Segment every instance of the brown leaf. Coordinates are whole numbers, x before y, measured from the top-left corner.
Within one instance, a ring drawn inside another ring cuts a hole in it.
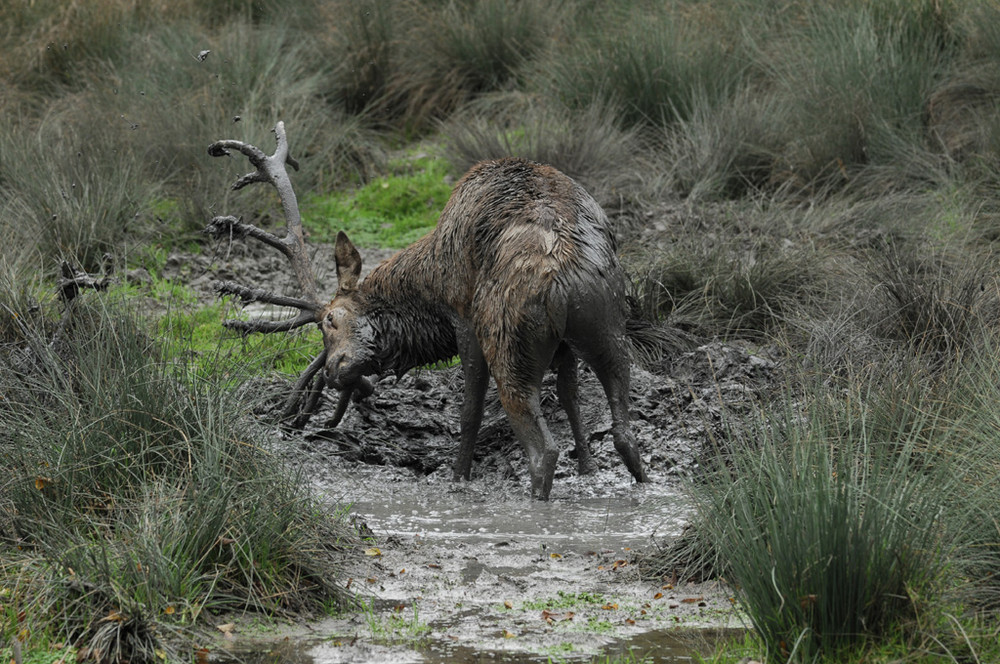
[[[608,603],[601,607],[604,610],[617,610],[619,607],[617,603]]]
[[[504,607],[507,609],[513,609],[513,605],[511,601],[507,600],[504,603]]]
[[[654,595],[653,599],[657,600],[662,598],[663,597],[663,593],[662,592],[658,592]]]
[[[380,557],[382,554],[381,550],[377,547],[372,547],[365,549],[364,553],[368,556],[375,557]]]
[[[224,623],[226,624],[217,625],[217,629],[225,635],[230,636],[233,634],[235,627],[235,623]]]
[[[550,624],[557,622],[562,622],[572,620],[576,613],[570,611],[563,613],[555,612],[547,610],[543,610],[541,616],[543,620]]]
[[[693,598],[683,598],[680,600],[682,603],[691,604],[701,602],[705,599],[702,597],[697,597]]]

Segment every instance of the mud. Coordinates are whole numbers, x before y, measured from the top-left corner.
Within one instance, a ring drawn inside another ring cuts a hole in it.
[[[218,649],[237,652],[239,661],[296,662],[545,662],[620,655],[663,662],[689,661],[693,652],[709,650],[716,639],[744,626],[726,588],[716,584],[688,584],[649,576],[640,562],[679,535],[690,514],[684,488],[725,427],[768,396],[780,367],[766,349],[714,343],[672,355],[656,366],[632,368],[632,428],[652,482],[636,485],[612,447],[609,409],[595,376],[584,367],[580,379],[581,410],[599,472],[578,476],[568,423],[555,398],[553,377],[547,378],[542,403],[547,423],[558,440],[565,441],[549,504],[530,501],[526,463],[491,387],[470,482],[453,483],[451,469],[457,448],[463,379],[459,368],[425,369],[400,378],[382,380],[370,399],[352,406],[337,428],[326,426],[333,406],[328,403],[303,432],[276,431],[275,448],[330,500],[349,505],[358,530],[370,536],[365,553],[344,582],[362,601],[363,610],[261,636],[251,617],[241,619]],[[283,291],[282,262],[261,262],[259,253],[235,247],[224,263],[179,256],[168,259],[168,268],[210,297],[212,278],[236,279]],[[384,254],[365,255],[366,268],[373,266]]]
[[[345,584],[356,590],[365,608],[355,614],[280,631],[277,636],[242,641],[240,659],[267,652],[267,662],[542,662],[626,655],[625,661],[688,662],[694,652],[708,652],[715,641],[743,627],[725,587],[714,583],[683,584],[645,574],[639,558],[680,531],[688,513],[680,479],[657,473],[649,485],[637,485],[616,469],[603,469],[594,476],[562,478],[560,495],[547,504],[531,501],[515,477],[502,481],[489,472],[471,482],[453,483],[444,468],[426,477],[393,467],[329,460],[325,463],[307,462],[308,469],[327,468],[334,472],[317,472],[316,480],[330,496],[351,499],[358,529],[371,535],[365,557],[353,567]]]

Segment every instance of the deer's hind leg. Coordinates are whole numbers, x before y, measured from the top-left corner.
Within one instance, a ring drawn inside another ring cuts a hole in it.
[[[602,330],[598,327],[593,327],[594,334],[578,337],[575,341],[583,358],[594,370],[603,387],[609,403],[612,419],[612,435],[615,448],[631,474],[637,482],[647,482],[648,478],[629,424],[629,408],[630,360],[624,346],[625,342],[621,334],[615,334],[613,330]]]
[[[553,366],[557,374],[556,391],[560,404],[567,416],[573,435],[578,466],[579,475],[591,474],[597,471],[598,467],[592,456],[581,422],[578,399],[578,364],[577,359],[571,348],[563,342],[557,350],[553,362]]]
[[[519,339],[511,339],[489,348],[498,350],[495,354],[487,351],[486,358],[497,387],[499,397],[515,435],[523,447],[528,463],[531,480],[531,494],[534,499],[548,500],[552,485],[559,453],[559,449],[543,418],[540,402],[541,385],[543,374],[551,364],[559,341],[555,339],[537,339],[525,334]]]

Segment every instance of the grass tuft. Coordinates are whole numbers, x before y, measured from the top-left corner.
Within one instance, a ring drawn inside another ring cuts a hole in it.
[[[13,369],[1,378],[0,426],[10,433],[0,443],[8,474],[0,489],[3,587],[19,589],[6,602],[27,617],[29,629],[93,651],[120,648],[123,659],[147,657],[163,633],[193,624],[209,612],[256,610],[271,614],[317,611],[340,594],[332,584],[341,550],[350,540],[331,506],[321,504],[309,491],[309,484],[264,448],[262,435],[244,415],[251,407],[245,390],[234,389],[232,374],[197,378],[162,360],[159,347],[145,332],[145,324],[109,294],[104,298],[85,298],[54,336],[23,322],[22,342],[3,346],[4,362]]]
[[[503,95],[482,98],[463,112],[458,113],[444,126],[449,158],[458,171],[464,172],[479,161],[510,156],[522,157],[554,166],[582,184],[603,204],[614,204],[629,191],[628,173],[638,151],[639,139],[635,130],[622,130],[616,124],[617,108],[596,104],[580,111],[574,111],[524,95]]]

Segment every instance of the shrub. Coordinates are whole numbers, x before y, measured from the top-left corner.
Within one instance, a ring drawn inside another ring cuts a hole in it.
[[[731,102],[719,104],[700,95],[694,95],[690,114],[665,129],[664,144],[656,158],[665,174],[666,185],[674,193],[690,200],[708,200],[740,197],[757,194],[784,185],[780,161],[783,136],[783,110],[781,102],[773,96],[753,94],[749,89],[735,94]]]
[[[128,243],[158,234],[199,233],[214,210],[223,207],[232,183],[244,170],[240,164],[226,170],[206,155],[206,145],[222,137],[248,140],[267,150],[271,141],[266,131],[283,118],[297,137],[295,154],[304,165],[295,185],[301,190],[369,177],[382,163],[381,147],[359,119],[331,111],[321,97],[325,72],[310,55],[310,42],[285,26],[255,26],[245,21],[229,22],[216,35],[188,22],[175,21],[136,36],[129,42],[125,64],[94,74],[87,88],[52,106],[38,126],[27,117],[0,130],[0,205],[17,216],[3,218],[5,227],[39,229],[27,239],[52,266],[57,257],[68,257],[93,270],[105,252],[119,253]],[[249,208],[263,208],[264,193],[254,190],[253,198]],[[213,51],[203,62],[195,58],[200,49]]]
[[[504,89],[515,84],[528,64],[546,49],[562,15],[558,5],[540,0],[527,0],[513,4],[497,0],[470,0],[444,4],[435,9],[429,2],[416,10],[414,23],[402,60],[389,85],[388,100],[403,113],[406,128],[424,129],[429,120],[445,118],[465,102],[483,93]]]
[[[809,252],[781,249],[766,241],[747,249],[736,247],[707,247],[697,243],[679,242],[667,250],[646,256],[638,255],[630,258],[630,269],[634,276],[633,289],[641,310],[651,319],[660,320],[670,317],[671,322],[703,336],[734,336],[759,339],[775,333],[814,296],[820,280],[818,256]]]
[[[466,2],[453,2],[443,6],[441,12],[426,23],[428,46],[439,70],[438,75],[454,76],[459,87],[470,95],[501,89],[516,76],[519,70],[547,46],[548,38],[561,18],[551,3],[540,0],[523,0],[513,4],[500,0],[471,0]]]
[[[49,92],[57,91],[61,84],[76,88],[86,81],[90,68],[100,61],[118,60],[128,42],[129,33],[139,28],[148,27],[154,20],[169,14],[172,3],[157,0],[153,2],[137,3],[127,0],[103,0],[81,3],[67,3],[56,0],[40,0],[36,2],[9,2],[0,7],[0,23],[8,31],[0,37],[6,56],[0,67],[0,78],[6,78],[13,83]]]
[[[945,61],[939,41],[914,37],[914,17],[899,6],[899,15],[877,9],[883,3],[868,3],[863,6],[818,5],[809,9],[805,26],[758,48],[758,59],[788,110],[784,158],[789,173],[805,182],[822,186],[839,185],[850,179],[861,165],[895,163],[900,145],[923,145],[923,107]]]
[[[888,247],[873,258],[870,266],[872,282],[878,284],[880,302],[873,303],[875,331],[885,337],[901,343],[914,351],[927,357],[933,367],[961,359],[964,353],[977,350],[988,338],[989,330],[1000,308],[997,296],[996,276],[990,266],[992,259],[970,260],[968,256],[954,256],[945,251],[899,250]]]
[[[103,120],[97,123],[76,125],[67,123],[64,112],[52,112],[35,132],[27,131],[22,127],[4,130],[0,136],[0,203],[12,215],[2,220],[4,231],[22,240],[23,244],[8,245],[0,251],[0,256],[22,251],[36,253],[54,269],[59,258],[70,258],[93,270],[99,266],[104,253],[120,251],[130,233],[137,230],[134,222],[155,194],[157,185],[142,177],[140,158],[128,140],[128,126]]]
[[[340,64],[333,69],[333,95],[347,113],[357,114],[367,111],[371,113],[392,115],[386,97],[389,82],[400,65],[402,36],[407,20],[401,14],[405,11],[408,16],[411,9],[405,2],[387,2],[375,0],[347,1],[336,5],[341,20],[337,23],[331,40],[325,45],[327,57]]]

